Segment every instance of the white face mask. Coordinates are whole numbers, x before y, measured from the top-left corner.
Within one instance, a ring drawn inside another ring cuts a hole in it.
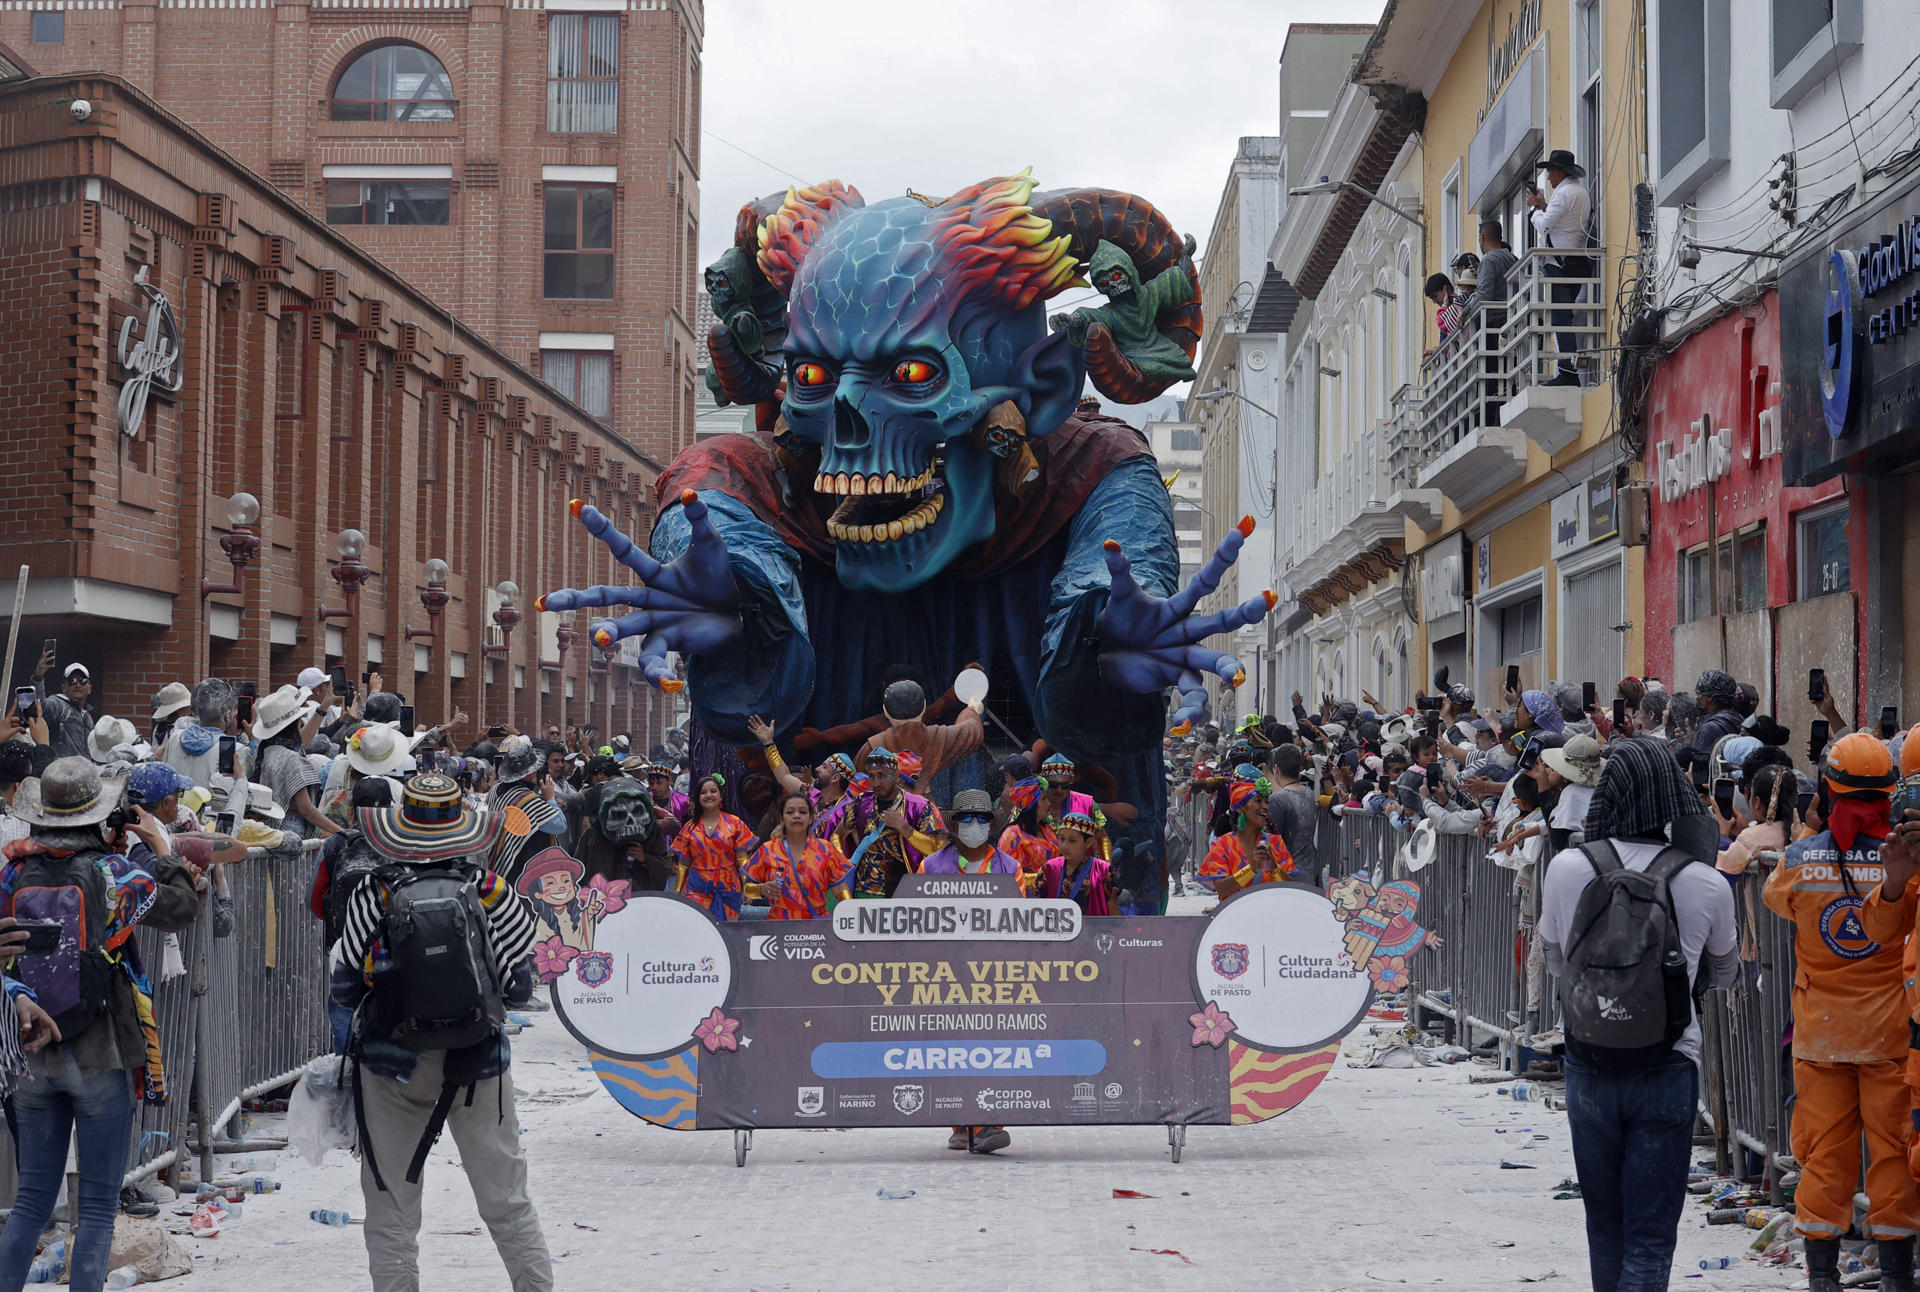
[[[968,848],[978,848],[988,840],[991,832],[990,823],[967,821],[959,824],[956,831],[957,838],[962,846]]]

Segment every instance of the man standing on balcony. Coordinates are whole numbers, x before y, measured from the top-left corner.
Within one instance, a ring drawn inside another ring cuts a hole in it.
[[[1532,185],[1527,190],[1527,202],[1533,209],[1531,217],[1539,246],[1557,249],[1569,249],[1583,253],[1590,248],[1589,227],[1592,200],[1581,180],[1586,173],[1568,149],[1555,149],[1539,164],[1552,187],[1551,198]],[[1573,387],[1580,383],[1575,359],[1580,347],[1579,333],[1563,330],[1555,334],[1560,358],[1555,376],[1541,384]],[[1595,277],[1595,260],[1587,254],[1546,256],[1543,261],[1543,273],[1549,278],[1579,280]],[[1579,282],[1551,283],[1551,301],[1557,306],[1579,302],[1584,288]],[[1575,327],[1575,311],[1557,308],[1552,315],[1552,324],[1560,330]]]
[[[1481,308],[1504,306],[1509,292],[1508,277],[1518,260],[1508,244],[1498,218],[1487,218],[1478,225],[1479,265],[1475,289],[1462,305],[1468,315]],[[1497,326],[1504,324],[1504,309],[1491,321]]]

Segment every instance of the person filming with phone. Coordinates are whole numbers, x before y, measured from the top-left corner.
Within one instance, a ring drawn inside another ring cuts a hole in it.
[[[91,695],[92,681],[90,671],[80,662],[70,662],[61,673],[61,688],[57,693],[47,694],[44,677],[55,665],[56,643],[50,639],[44,645],[34,673],[35,686],[41,691],[41,709],[49,728],[49,742],[55,757],[84,756],[88,754],[87,738],[95,723],[96,716],[87,704]]]
[[[148,982],[133,933],[139,925],[165,934],[193,924],[206,884],[198,870],[176,857],[166,827],[138,805],[125,805],[125,778],[104,778],[91,759],[57,758],[40,777],[23,781],[10,810],[29,825],[30,837],[6,844],[0,870],[0,916],[16,920],[34,938],[14,962],[14,971],[48,1017],[25,1033],[28,1076],[14,1093],[20,1185],[15,1205],[0,1239],[0,1286],[20,1287],[66,1175],[70,1134],[77,1129],[78,1225],[71,1247],[69,1283],[76,1292],[98,1292],[105,1280],[136,1105],[166,1098]]]

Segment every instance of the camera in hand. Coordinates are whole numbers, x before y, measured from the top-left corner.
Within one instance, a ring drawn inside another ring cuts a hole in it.
[[[1734,810],[1734,780],[1729,777],[1720,777],[1715,780],[1713,787],[1713,798],[1722,818],[1731,818]]]
[[[219,741],[217,769],[222,775],[235,776],[235,754],[236,738],[230,735],[223,735]]]
[[[20,954],[52,954],[59,949],[63,924],[59,921],[16,921],[16,928],[27,933],[27,940]]]
[[[31,686],[16,687],[16,709],[19,719],[24,725],[38,715],[38,692]]]

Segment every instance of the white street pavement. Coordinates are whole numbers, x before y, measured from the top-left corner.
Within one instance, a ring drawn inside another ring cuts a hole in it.
[[[1084,1289],[1358,1289],[1390,1286],[1504,1289],[1588,1287],[1581,1203],[1554,1200],[1555,1185],[1573,1172],[1565,1115],[1468,1082],[1472,1065],[1391,1070],[1338,1067],[1298,1110],[1260,1126],[1191,1128],[1182,1164],[1169,1163],[1163,1130],[1153,1127],[1013,1129],[1013,1147],[989,1159],[947,1151],[943,1130],[761,1131],[745,1168],[736,1170],[728,1133],[662,1131],[625,1113],[583,1068],[583,1052],[547,1012],[517,1039],[514,1069],[533,1185],[561,1289]],[[198,1257],[182,1292],[369,1288],[359,1228],[325,1228],[306,1217],[317,1206],[363,1213],[356,1165],[338,1152],[317,1169],[285,1154],[252,1159],[283,1182],[283,1192],[248,1200],[242,1219],[213,1240],[181,1239]],[[447,1137],[429,1160],[422,1253],[423,1289],[476,1292],[507,1287]],[[1676,1255],[1675,1288],[1788,1288],[1797,1276],[1751,1263],[1702,1275],[1699,1260],[1743,1253],[1751,1230],[1708,1227],[1690,1202]],[[1148,1200],[1114,1200],[1116,1187],[1154,1195]],[[253,1133],[269,1133],[278,1118],[254,1118]],[[1364,1048],[1370,1029],[1362,1027],[1347,1049]],[[881,1190],[915,1195],[882,1201]]]

